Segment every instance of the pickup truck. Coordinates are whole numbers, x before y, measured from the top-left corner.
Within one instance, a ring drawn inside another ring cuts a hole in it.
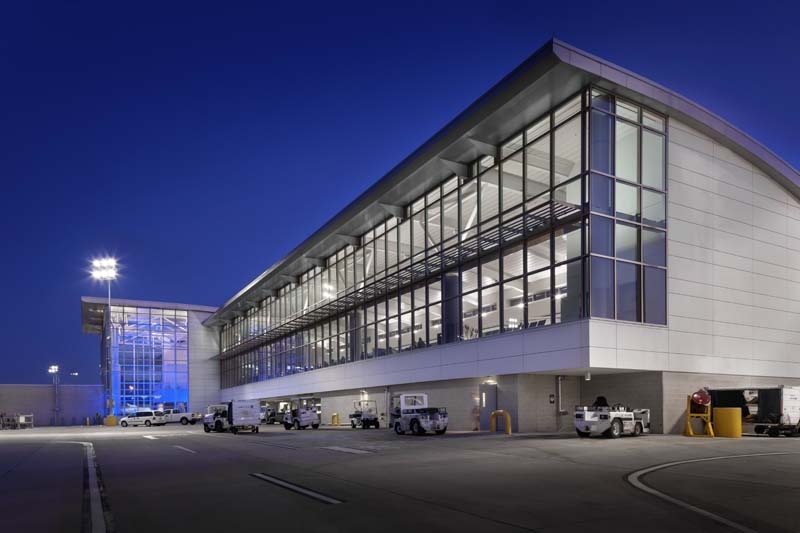
[[[167,423],[177,423],[179,422],[183,425],[191,424],[193,425],[203,420],[203,415],[199,413],[191,413],[183,412],[177,409],[166,409],[163,411]]]

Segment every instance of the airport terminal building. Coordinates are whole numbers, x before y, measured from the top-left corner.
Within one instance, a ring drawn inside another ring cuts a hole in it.
[[[749,386],[800,383],[800,175],[772,152],[712,113],[657,84],[564,43],[549,42],[300,245],[216,310],[208,310],[200,327],[218,376],[218,389],[201,395],[205,399],[259,399],[269,402],[304,401],[320,408],[324,424],[332,413],[349,413],[355,399],[371,398],[387,414],[391,394],[427,391],[433,404],[448,407],[452,430],[482,428],[494,408],[509,410],[515,431],[573,431],[572,407],[602,394],[612,401],[653,409],[653,431],[680,431],[686,396],[701,386]],[[188,369],[189,400],[192,404],[192,369]]]

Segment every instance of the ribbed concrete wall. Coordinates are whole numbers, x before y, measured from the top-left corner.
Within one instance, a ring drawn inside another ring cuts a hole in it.
[[[209,313],[190,311],[188,315],[189,341],[189,410],[195,412],[205,412],[207,406],[221,401],[219,385],[219,361],[210,359],[219,354],[219,338],[215,329],[202,327],[202,321],[208,317]]]
[[[0,413],[13,414],[34,414],[34,426],[85,424],[85,418],[90,417],[93,421],[95,413],[102,413],[103,399],[102,385],[77,385],[63,384],[59,386],[60,402],[60,412],[57,420],[54,420],[54,385],[24,384],[0,384]]]

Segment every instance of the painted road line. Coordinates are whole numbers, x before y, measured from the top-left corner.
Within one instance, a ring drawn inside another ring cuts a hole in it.
[[[142,438],[153,440],[157,440],[158,439],[154,436],[150,435],[146,435]]]
[[[330,446],[328,447],[322,447],[322,449],[330,450],[344,453],[355,454],[370,454],[374,452],[364,450],[335,446]]]
[[[308,497],[327,504],[339,504],[344,502],[342,501],[303,487],[262,473],[252,473],[251,476],[284,488],[297,493]]]
[[[184,451],[189,453],[194,454],[199,453],[195,451],[179,445],[173,445],[173,447]]]
[[[88,479],[88,488],[89,492],[91,533],[108,533],[106,522],[107,517],[104,508],[104,489],[101,481],[99,477],[99,466],[97,463],[95,453],[92,442],[72,441],[61,441],[67,444],[80,444],[84,447],[86,472]],[[108,513],[110,520],[110,510]]]
[[[731,459],[768,456],[797,455],[797,452],[776,452],[774,453],[764,453],[722,456],[671,462],[653,466],[636,471],[627,476],[627,480],[631,485],[640,490],[685,509],[693,512],[738,531],[746,533],[756,533],[754,530],[716,514],[693,505],[668,495],[655,489],[641,481],[642,477],[653,472],[675,466],[703,462]]]

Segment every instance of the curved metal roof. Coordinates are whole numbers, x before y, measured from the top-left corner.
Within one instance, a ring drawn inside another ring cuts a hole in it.
[[[652,81],[556,39],[548,42],[454,119],[282,259],[269,268],[237,293],[203,323],[210,326],[219,325],[231,319],[308,269],[390,216],[438,183],[452,175],[454,170],[483,154],[480,149],[487,144],[498,144],[588,84],[592,83],[683,121],[746,159],[800,199],[800,173],[771,151],[740,130],[694,102]]]

